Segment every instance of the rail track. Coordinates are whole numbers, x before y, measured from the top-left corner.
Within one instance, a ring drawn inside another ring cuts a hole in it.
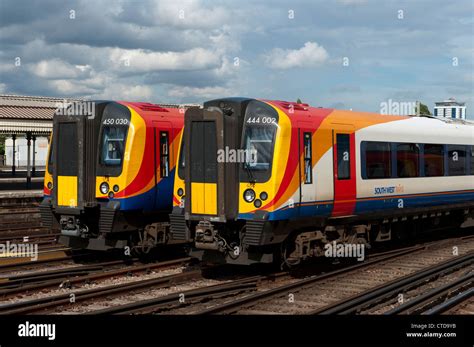
[[[429,314],[470,314],[470,315],[474,314],[474,295],[473,290],[472,288],[447,300],[443,303],[437,305],[430,310],[425,313]]]
[[[40,313],[42,314],[56,310],[63,306],[74,304],[88,300],[125,293],[135,290],[144,290],[152,287],[157,288],[161,288],[202,278],[202,274],[200,270],[195,270],[171,275],[148,279],[139,280],[126,283],[112,285],[83,290],[77,290],[64,294],[50,296],[29,300],[16,301],[11,303],[0,305],[0,314],[23,314]],[[69,288],[72,284],[87,283],[100,279],[109,278],[143,272],[148,272],[152,270],[163,270],[167,268],[176,267],[188,263],[192,258],[181,258],[181,259],[118,269],[105,271],[99,271],[93,274],[80,276],[68,279],[66,282],[61,283],[63,288]],[[50,282],[36,284],[34,290],[52,286],[60,282]],[[26,287],[21,291],[8,289],[1,294],[23,293],[25,289],[30,290]],[[71,296],[75,298],[71,302]]]
[[[0,244],[7,246],[8,245],[23,246],[32,244],[38,247],[38,260],[45,260],[53,258],[63,258],[69,249],[57,243],[58,235],[54,233],[42,226],[39,209],[39,203],[42,197],[41,192],[3,192],[0,195]],[[31,258],[23,257],[18,257],[8,254],[3,254],[0,258],[0,269],[4,266],[11,266],[12,264],[29,263]]]
[[[154,270],[160,270],[189,263],[190,257],[167,262],[112,268],[121,265],[120,260],[33,273],[7,276],[0,282],[0,297],[9,298],[9,303],[0,304],[0,314],[86,313],[91,314],[147,314],[151,313],[170,314],[314,314],[337,313],[358,313],[369,314],[385,305],[387,313],[393,306],[394,296],[416,290],[423,291],[423,286],[449,275],[454,276],[462,273],[462,280],[452,283],[443,283],[444,287],[430,294],[437,300],[426,299],[431,305],[415,305],[414,297],[421,303],[420,296],[410,296],[404,313],[420,312],[425,313],[447,302],[438,312],[446,312],[462,308],[461,298],[468,300],[472,295],[466,292],[472,285],[472,271],[465,271],[473,266],[474,236],[433,242],[427,245],[416,246],[371,255],[368,261],[328,272],[303,278],[295,278],[293,273],[284,272],[242,276],[236,279],[225,275],[213,281],[204,276],[201,268],[153,278],[134,278],[132,282],[109,285],[99,285],[89,290],[83,285],[103,280],[138,274],[147,274]],[[13,302],[17,295],[29,295],[50,288],[54,290],[62,289],[62,293]],[[0,271],[37,266],[36,261],[20,265],[0,265]],[[68,255],[56,260],[42,260],[44,265],[72,260]],[[454,256],[451,251],[455,245],[459,250],[459,255]],[[432,277],[422,277],[419,273],[428,273]],[[118,300],[118,304],[111,299]]]
[[[35,266],[32,264],[41,264],[41,262],[46,260],[48,261],[58,259],[62,259],[68,256],[67,254],[71,249],[55,242],[46,241],[46,242],[38,244],[37,252],[34,257],[35,259],[32,257],[26,257],[24,256],[18,257],[8,254],[4,255],[0,257],[0,269],[12,268],[25,265],[28,266]]]
[[[159,279],[148,280],[122,285],[118,288],[110,288],[96,289],[92,292],[76,295],[81,301],[92,300],[102,297],[112,298],[133,291],[141,292],[174,286],[173,290],[168,293],[164,293],[142,300],[135,298],[128,298],[127,303],[94,310],[87,310],[81,313],[92,314],[217,314],[233,313],[244,314],[303,313],[308,314],[312,313],[311,301],[321,302],[307,299],[312,296],[322,295],[321,289],[325,287],[325,293],[329,292],[348,297],[348,292],[342,289],[352,281],[340,283],[340,279],[354,278],[364,274],[373,277],[374,271],[380,272],[382,268],[386,270],[403,262],[414,264],[413,260],[415,255],[419,257],[430,257],[433,263],[439,263],[439,257],[450,258],[446,251],[454,244],[459,243],[460,239],[455,241],[434,243],[428,246],[411,247],[407,249],[379,254],[369,261],[316,276],[300,279],[296,279],[288,272],[249,276],[243,278],[205,285],[195,288],[181,289],[177,285],[202,280],[202,272],[198,270],[182,274],[173,275]],[[58,312],[61,308],[57,305],[69,305],[65,297],[61,297],[59,303],[48,303],[48,309]],[[471,243],[461,251],[466,253],[474,249],[474,240],[466,239]],[[350,289],[353,291],[364,292],[360,285]],[[428,267],[426,264],[419,264],[418,268]],[[379,280],[385,283],[390,282],[385,278]],[[400,272],[393,277],[403,277]],[[457,261],[466,255],[455,257]],[[14,311],[10,313],[24,313],[24,311]],[[410,267],[411,272],[415,273],[416,269]],[[28,312],[39,312],[30,308]],[[293,296],[295,300],[289,300],[289,296]],[[301,310],[303,302],[306,310]],[[324,307],[327,300],[322,302]],[[292,307],[290,313],[288,306]],[[332,299],[336,301],[337,297]]]
[[[42,271],[31,274],[26,274],[7,277],[2,279],[0,283],[0,297],[10,297],[16,294],[24,294],[48,288],[71,288],[96,281],[125,275],[128,276],[139,273],[147,273],[153,270],[169,268],[187,264],[191,261],[191,258],[187,257],[174,260],[155,263],[134,265],[139,259],[121,260],[116,260],[94,264],[56,269],[49,271]]]
[[[291,279],[291,275],[287,272],[280,272],[275,274],[254,276],[226,283],[200,288],[177,292],[161,297],[131,303],[124,305],[109,308],[93,312],[90,314],[141,314],[160,313],[165,314],[190,313],[208,302],[212,302],[220,300],[225,300],[236,295],[248,293],[255,293],[259,287],[268,287],[269,284],[273,285],[283,281]],[[401,253],[411,252],[412,249],[396,253],[391,251],[389,256],[397,256]],[[330,275],[341,272],[351,271],[352,267],[334,271]],[[373,261],[378,262],[381,258]]]
[[[370,313],[370,308],[376,306],[387,305],[386,301],[406,294],[414,288],[421,289],[425,288],[428,284],[435,287],[417,296],[413,296],[407,301],[385,312],[385,314],[416,314],[425,313],[429,307],[442,300],[447,296],[471,287],[473,282],[474,274],[472,267],[474,260],[474,252],[472,251],[465,255],[437,264],[382,285],[371,289],[342,301],[336,303],[311,312],[309,314],[341,314]],[[444,277],[453,272],[457,275],[454,279],[450,281],[446,284],[438,287],[436,283],[440,282]],[[418,290],[418,294],[424,290]],[[376,312],[380,313],[380,309]]]
[[[466,266],[471,266],[474,248],[474,239],[470,237],[444,242],[398,254],[393,254],[385,259],[381,257],[378,259],[318,276],[308,278],[292,283],[238,298],[208,305],[197,310],[193,308],[189,313],[200,314],[312,314],[335,313],[339,311],[328,311],[332,308],[340,307],[358,297],[376,289],[388,285],[391,281],[398,282],[403,278],[434,266],[442,261],[452,260],[457,262],[466,257]],[[451,252],[453,245],[458,245],[463,242],[462,250],[463,256],[453,256]],[[453,270],[448,265],[446,271]]]
[[[20,194],[16,197],[14,191],[0,197],[0,234],[1,242],[9,238],[16,239],[26,236],[31,236],[36,235],[47,234],[49,231],[41,225],[41,218],[39,208],[39,202],[41,198],[41,194]]]

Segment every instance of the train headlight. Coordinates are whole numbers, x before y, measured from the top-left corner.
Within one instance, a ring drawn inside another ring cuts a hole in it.
[[[52,182],[48,182],[47,185],[47,187],[50,191],[53,187]]]
[[[254,201],[254,205],[256,208],[260,208],[262,205],[262,204],[261,200],[258,199]]]
[[[109,186],[108,183],[104,182],[102,184],[101,182],[100,188],[100,192],[103,194],[107,194],[109,190]]]
[[[246,189],[248,190],[245,190],[243,196],[245,201],[249,203],[250,203],[255,200],[256,195],[255,194],[254,190],[250,189]]]
[[[120,189],[118,185],[114,185],[113,188],[113,190],[115,193],[119,191],[119,189]]]
[[[180,187],[177,191],[178,196],[182,196],[184,194],[184,190],[181,188]]]
[[[109,200],[110,199],[113,199],[114,198],[114,194],[111,190],[108,195]]]
[[[260,199],[263,201],[267,200],[268,196],[269,195],[265,192],[261,192],[260,195]]]

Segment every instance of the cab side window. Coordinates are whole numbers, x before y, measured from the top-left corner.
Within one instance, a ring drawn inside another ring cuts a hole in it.
[[[170,133],[161,131],[160,134],[160,176],[161,178],[168,177],[169,175],[169,134]]]

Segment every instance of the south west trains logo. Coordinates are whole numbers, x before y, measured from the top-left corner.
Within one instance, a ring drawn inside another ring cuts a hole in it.
[[[389,194],[402,193],[404,192],[404,188],[401,184],[397,186],[377,187],[374,188],[374,194],[377,195],[384,195]]]

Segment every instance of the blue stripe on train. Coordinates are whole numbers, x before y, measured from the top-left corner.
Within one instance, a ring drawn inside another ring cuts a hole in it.
[[[423,196],[395,197],[397,198],[388,197],[382,200],[361,200],[357,202],[355,212],[357,214],[378,210],[395,209],[401,208],[399,205],[405,208],[414,208],[418,207],[442,205],[460,203],[468,201],[474,201],[474,192],[470,193],[465,193],[443,194],[437,195]]]
[[[474,192],[468,192],[466,193],[460,193],[433,195],[429,196],[414,195],[403,197],[392,197],[388,196],[384,199],[361,199],[356,202],[355,214],[362,214],[375,211],[388,210],[394,210],[399,209],[399,204],[403,203],[403,208],[413,208],[418,207],[442,205],[460,203],[470,201],[474,201]],[[316,202],[307,202],[302,206],[295,204],[295,208],[284,208],[273,212],[269,212],[269,216],[268,220],[273,221],[280,220],[293,219],[307,217],[328,217],[332,214],[333,205],[332,201],[328,201],[326,205],[319,202],[315,205]],[[253,219],[254,213],[247,213],[245,214],[239,214],[239,219]]]
[[[121,209],[122,211],[131,210],[138,210],[140,209],[145,211],[164,210],[171,210],[172,208],[174,180],[174,169],[170,171],[170,172],[168,177],[163,179],[155,186],[149,190],[141,194],[132,197],[112,199],[110,199],[120,201]]]

